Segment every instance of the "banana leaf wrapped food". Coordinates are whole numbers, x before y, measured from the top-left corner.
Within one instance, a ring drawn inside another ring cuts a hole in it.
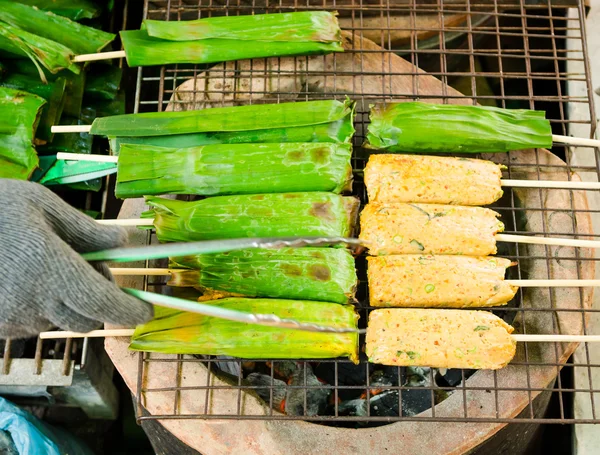
[[[220,144],[178,149],[142,145],[124,144],[121,148],[118,161],[116,196],[120,198],[140,197],[146,195],[171,194],[219,195],[311,191],[330,191],[338,194],[352,188],[351,148],[350,144],[314,143],[270,144]]]
[[[91,0],[16,0],[20,3],[27,5],[36,7],[41,10],[53,12],[53,13],[70,19],[76,21],[83,19],[91,19],[99,16],[101,12],[100,8]]]
[[[490,312],[480,311],[424,309],[380,309],[370,312],[366,338],[366,353],[370,362],[393,366],[419,366],[439,368],[495,369],[503,368],[510,362],[516,353],[516,343],[510,335],[515,329]]]
[[[368,257],[368,277],[370,305],[376,307],[436,307],[451,308],[497,306],[507,304],[514,296],[519,288],[504,282],[505,271],[513,263],[508,259],[493,257],[477,257],[442,255],[438,256],[428,255],[392,255],[386,256]]]
[[[507,109],[492,107],[456,105],[443,105],[415,102],[380,104],[371,107],[370,122],[368,129],[366,147],[394,152],[421,153],[477,153],[500,152],[533,148],[548,148],[552,146],[552,133],[550,124],[543,111]]]
[[[349,143],[355,131],[353,127],[355,102],[345,98],[344,102],[333,100],[239,106],[192,111],[134,114],[97,119],[92,126],[92,134],[101,134],[109,137],[113,154],[118,155],[122,144],[133,144],[177,148],[183,148],[217,144],[311,142]]]
[[[154,320],[137,327],[131,339],[130,350],[180,354],[225,355],[244,358],[325,358],[348,357],[354,362],[358,362],[358,333],[321,333],[262,326],[237,322],[198,314],[156,307]],[[343,305],[335,303],[295,300],[232,298],[210,301],[211,304],[224,308],[260,314],[272,314],[281,318],[295,319],[300,322],[332,326],[342,328],[357,328],[358,317],[352,305]]]
[[[392,154],[375,154],[370,156],[364,171],[364,179],[370,201],[379,203],[394,202],[410,202],[475,206],[492,204],[504,194],[501,186],[502,166],[489,161],[474,159],[416,155]]]
[[[0,49],[16,56],[30,58],[38,68],[41,79],[45,81],[42,66],[52,73],[67,69],[75,73],[80,73],[80,66],[72,62],[72,57],[78,54],[91,53],[97,52],[106,46],[114,39],[115,35],[71,21],[70,19],[17,2],[4,0],[0,0]]]
[[[32,76],[28,74],[22,74],[10,72],[4,76],[0,82],[0,86],[19,90],[37,95],[48,102],[44,105],[36,133],[36,138],[40,141],[48,142],[53,139],[52,126],[58,124],[63,112],[66,99],[66,79],[61,77],[51,82],[44,83],[37,77]]]
[[[43,98],[29,93],[0,86],[0,178],[28,179],[39,163],[34,144],[34,138],[43,107],[46,102]]]
[[[153,218],[157,237],[161,242],[207,240],[233,238],[268,237],[303,236],[334,236],[349,237],[353,231],[359,204],[358,199],[325,192],[309,192],[305,193],[279,193],[212,197],[197,201],[189,202],[149,196],[145,200],[153,208],[142,214],[142,218]]]
[[[360,220],[361,229],[360,238],[369,244],[369,250],[372,255],[416,254],[431,254],[485,256],[496,253],[495,234],[503,231],[505,225],[497,219],[500,214],[490,209],[475,207],[429,204],[387,203],[368,203],[361,213]]]
[[[284,56],[325,54],[333,52],[343,52],[340,28],[335,14],[323,11],[309,11],[303,12],[238,16],[212,17],[191,21],[172,21],[168,22],[145,20],[141,30],[120,32],[129,67],[175,63],[211,63],[235,60]]]
[[[204,294],[227,293],[248,296],[323,301],[339,303],[346,303],[353,298],[357,282],[354,259],[348,250],[340,248],[315,248],[249,249],[216,254],[205,254],[171,259],[171,278],[168,284],[174,286],[191,286],[201,289]]]

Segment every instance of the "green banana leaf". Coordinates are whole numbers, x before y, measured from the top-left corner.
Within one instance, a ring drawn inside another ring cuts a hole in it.
[[[36,134],[37,139],[44,142],[48,142],[53,139],[52,126],[60,123],[61,118],[66,99],[65,94],[66,80],[63,78],[58,78],[54,81],[46,84],[40,81],[39,77],[34,77],[26,74],[8,73],[0,82],[0,86],[28,92],[39,96],[47,101],[43,108]]]
[[[79,66],[71,61],[74,55],[72,50],[59,43],[15,27],[7,23],[0,21],[0,50],[8,53],[12,56],[29,58],[36,66],[40,77],[43,81],[47,81],[42,66],[52,73],[56,73],[63,69],[67,69],[77,75],[81,70]]]
[[[341,41],[341,32],[335,13],[323,11],[305,11],[303,12],[213,17],[189,21],[167,21],[145,20],[142,27],[152,37],[170,41],[186,41],[222,38],[229,40],[256,41],[305,42],[319,42],[328,43]]]
[[[223,144],[177,149],[126,144],[122,146],[119,155],[116,194],[118,198],[141,197],[145,195],[174,194],[216,195],[319,191],[343,192],[352,189],[352,168],[350,163],[352,152],[350,144],[312,143],[288,143],[284,144]]]
[[[313,101],[275,104],[249,105],[207,109],[194,111],[162,112],[143,113],[101,118],[97,118],[92,125],[91,134],[120,137],[158,136],[208,132],[234,132],[321,125],[343,119],[353,112],[354,102],[347,99],[343,103],[336,100]]]
[[[20,29],[58,43],[70,49],[75,55],[93,53],[98,52],[114,40],[115,35],[90,27],[83,25],[62,16],[13,1],[0,0],[0,20]]]
[[[90,19],[98,17],[102,10],[93,1],[87,0],[15,0],[20,3],[39,8],[40,10],[53,12],[53,13],[70,19],[76,21],[83,19]]]
[[[440,105],[417,102],[407,102],[372,106],[368,130],[366,147],[394,152],[421,153],[489,153],[534,148],[548,148],[552,146],[552,133],[550,124],[543,111],[505,109],[493,107],[453,105]]]
[[[90,65],[88,69],[88,73],[86,82],[84,95],[87,103],[91,100],[112,100],[116,99],[122,77],[123,70],[117,66],[103,63]]]
[[[142,214],[143,218],[153,218],[157,236],[161,242],[224,239],[229,238],[311,236],[322,237],[349,237],[353,231],[359,202],[355,197],[343,197],[332,193],[322,192],[307,192],[303,193],[278,193],[211,197],[202,200],[189,202],[149,196],[145,200],[152,209]]]
[[[357,283],[354,258],[347,249],[314,247],[312,248],[283,248],[278,250],[262,249],[248,249],[216,254],[205,254],[172,258],[169,267],[171,271],[171,278],[168,284],[172,286],[190,286],[198,288],[207,293],[221,291],[255,297],[283,298],[347,303],[353,297]]]
[[[340,42],[296,42],[270,41],[245,41],[241,44],[239,40],[231,39],[207,39],[192,41],[169,41],[151,37],[146,30],[120,31],[121,38],[126,54],[127,62],[130,67],[175,64],[182,63],[203,64],[254,58],[265,58],[283,56],[308,55],[318,55],[344,51]]]
[[[28,179],[38,164],[38,157],[33,145],[36,130],[41,114],[42,108],[46,102],[43,98],[29,93],[0,86],[0,178]]]
[[[155,316],[153,320],[136,328],[129,347],[131,350],[184,354],[225,355],[244,358],[325,358],[348,357],[354,362],[358,363],[358,333],[324,333],[260,326],[158,307],[155,307]],[[334,303],[293,300],[229,298],[208,302],[218,307],[258,314],[272,314],[281,318],[292,319],[305,323],[324,325],[341,328],[357,328],[358,317],[352,305],[342,305]]]
[[[116,173],[117,169],[115,163],[101,163],[86,161],[75,161],[57,160],[54,164],[38,182],[44,185],[48,186],[72,184],[88,181]],[[85,189],[91,189],[86,186]]]
[[[342,119],[327,123],[314,125],[245,131],[196,133],[177,135],[137,137],[113,137],[109,138],[112,153],[118,155],[122,144],[137,144],[149,146],[157,146],[179,148],[193,147],[205,145],[220,144],[263,143],[313,142],[345,144],[350,142],[355,131],[353,126],[354,112],[352,111]]]

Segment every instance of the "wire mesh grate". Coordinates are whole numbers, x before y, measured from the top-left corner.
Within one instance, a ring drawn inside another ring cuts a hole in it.
[[[160,20],[187,20],[207,17],[324,9],[338,11],[342,28],[347,32],[345,53],[326,56],[266,59],[211,65],[174,65],[137,69],[136,112],[207,108],[228,105],[350,97],[358,103],[353,168],[363,169],[366,154],[361,148],[368,123],[369,103],[417,99],[545,110],[555,134],[567,135],[575,127],[593,136],[596,124],[585,38],[585,11],[581,1],[474,1],[345,0],[335,1],[259,0],[145,0],[143,18]],[[139,354],[137,390],[138,420],[205,419],[305,420],[340,426],[373,426],[398,421],[600,423],[593,398],[600,388],[591,378],[600,365],[593,361],[586,344],[582,356],[572,357],[577,345],[524,343],[509,368],[493,371],[385,368],[383,382],[363,356],[358,367],[343,359],[286,362],[261,360]],[[524,233],[595,239],[589,218],[600,211],[597,206],[589,205],[583,191],[508,190],[495,208],[501,215],[509,233]],[[525,333],[586,333],[586,318],[599,311],[591,308],[592,289],[521,289],[512,303],[494,312]],[[498,254],[518,262],[510,278],[593,278],[596,260],[591,251],[549,247],[526,247],[518,244],[500,250]],[[550,152],[542,150],[483,156],[506,165],[505,178],[574,179],[576,172],[598,182],[600,170],[597,150],[585,149],[592,159],[585,162],[573,158],[571,151],[558,145]],[[356,258],[360,283],[357,306],[363,327],[369,311],[364,257]],[[593,412],[590,418],[574,418],[569,404],[574,394],[587,396]],[[556,398],[555,412],[544,417],[535,406],[536,396],[552,392]],[[170,409],[143,415],[142,408],[159,395],[171,403]],[[283,412],[279,398],[283,386],[287,400],[295,390],[299,413]],[[326,408],[310,413],[311,395],[326,391]],[[282,384],[282,368],[293,368],[300,379]],[[572,377],[582,369],[588,372],[589,385],[574,384]],[[364,185],[357,174],[353,193],[366,200]],[[249,372],[259,372],[267,383],[253,384],[248,381]],[[586,115],[575,119],[568,115],[572,105],[581,106]],[[152,278],[144,285],[154,290],[164,289],[164,282]]]

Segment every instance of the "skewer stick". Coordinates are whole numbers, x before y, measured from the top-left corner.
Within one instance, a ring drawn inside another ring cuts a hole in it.
[[[41,332],[40,339],[83,338],[118,337],[129,337],[133,335],[135,329],[109,329],[105,330],[96,330],[86,333],[80,333],[68,331],[59,331]],[[517,342],[600,342],[600,335],[565,335],[543,334],[539,335],[531,334],[514,334],[510,336]]]
[[[127,53],[123,50],[120,51],[113,51],[97,53],[89,54],[84,54],[73,57],[72,61],[76,63],[94,61],[113,59],[120,58],[125,58]]]
[[[91,131],[91,125],[55,125],[51,127],[51,133],[88,133]]]
[[[560,135],[552,135],[553,142],[562,144],[567,145],[579,146],[588,147],[600,147],[600,140],[573,137]]]
[[[571,279],[569,280],[534,279],[528,280],[504,280],[507,284],[520,287],[600,287],[600,280]],[[110,272],[115,276],[165,276],[169,276],[174,272],[179,270],[179,269],[157,268],[110,268]],[[188,271],[192,269],[180,269],[181,271]]]
[[[82,161],[88,161],[106,163],[118,163],[118,156],[86,154],[76,153],[58,152],[56,156],[57,160]]]
[[[546,245],[557,246],[579,247],[586,248],[600,248],[600,241],[563,238],[557,238],[543,237],[519,235],[507,234],[496,234],[495,239],[502,242]]]
[[[600,241],[563,238],[545,237],[505,234],[495,234],[496,241],[512,243],[518,243],[573,247],[590,248],[600,248]],[[97,220],[100,224],[127,226],[152,226],[154,221],[151,217],[146,219],[121,219]]]
[[[600,190],[600,182],[563,181],[545,180],[525,180],[501,179],[501,186],[505,187],[526,188],[546,188],[584,190]],[[118,156],[112,156],[92,154],[83,154],[59,152],[55,157],[60,160],[83,161],[88,161],[118,163]]]

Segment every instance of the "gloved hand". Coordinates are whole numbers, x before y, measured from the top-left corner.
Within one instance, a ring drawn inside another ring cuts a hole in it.
[[[127,234],[122,228],[100,225],[91,218],[74,209],[50,191],[39,184],[11,179],[0,179],[0,338],[33,336],[54,326],[67,330],[82,332],[90,331],[107,322],[133,326],[151,319],[153,315],[152,306],[122,292],[112,281],[107,266],[101,263],[91,264],[82,259],[79,253],[95,251],[126,245]]]

